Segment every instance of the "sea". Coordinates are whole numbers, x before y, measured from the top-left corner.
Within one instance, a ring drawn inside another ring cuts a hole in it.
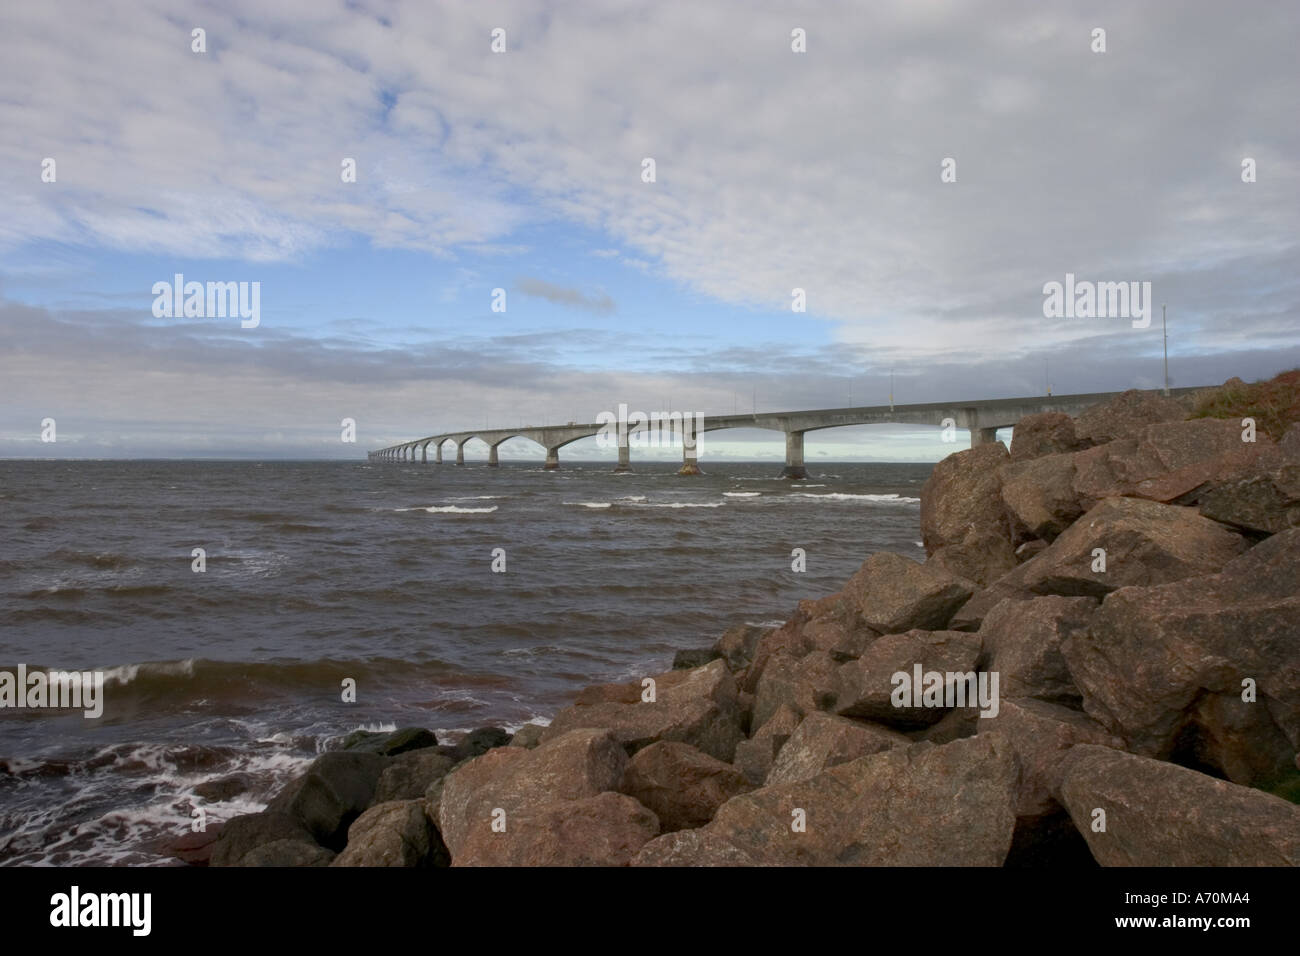
[[[200,814],[208,824],[260,809],[276,790],[351,731],[423,726],[449,741],[475,727],[545,722],[585,685],[632,680],[669,669],[675,650],[707,646],[733,624],[779,625],[801,600],[835,593],[870,554],[887,549],[920,559],[919,494],[932,464],[811,462],[806,482],[781,479],[781,463],[702,463],[703,476],[677,476],[677,463],[636,463],[630,474],[613,474],[610,463],[568,462],[551,472],[536,463],[285,462],[279,461],[0,461],[0,669],[102,671],[103,714],[33,708],[0,708],[0,865],[179,865],[168,850]],[[228,800],[202,785],[237,774],[243,791]],[[793,570],[799,548],[807,570]]]

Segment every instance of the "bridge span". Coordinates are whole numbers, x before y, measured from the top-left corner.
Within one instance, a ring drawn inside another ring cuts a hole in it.
[[[810,431],[864,424],[899,423],[970,429],[972,447],[996,440],[997,429],[1014,426],[1023,416],[1044,412],[1060,412],[1074,416],[1093,405],[1115,398],[1120,392],[1097,393],[967,401],[708,416],[678,416],[672,424],[683,444],[683,466],[678,474],[699,474],[696,435],[702,432],[736,428],[756,428],[784,432],[786,444],[784,477],[799,479],[807,477],[804,461],[804,434]],[[559,449],[575,441],[611,431],[610,423],[570,424],[470,430],[431,435],[368,453],[370,460],[427,462],[429,445],[435,448],[434,463],[443,463],[443,447],[448,440],[455,444],[455,464],[464,465],[464,444],[476,437],[489,446],[488,466],[498,466],[498,447],[509,438],[520,437],[534,441],[546,450],[545,469],[559,468]],[[652,428],[650,424],[635,424],[617,433],[618,459],[615,472],[630,470],[630,436]],[[1175,397],[1200,391],[1209,386],[1171,389],[1168,395]]]

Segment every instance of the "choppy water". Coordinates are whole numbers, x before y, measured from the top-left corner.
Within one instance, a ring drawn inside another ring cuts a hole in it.
[[[667,668],[674,650],[706,645],[732,624],[783,621],[800,599],[832,593],[874,551],[891,550],[921,558],[917,497],[931,465],[815,464],[807,483],[784,482],[778,464],[706,464],[706,476],[677,477],[674,464],[643,464],[631,475],[612,475],[607,464],[568,463],[553,473],[534,465],[193,462],[0,462],[0,668],[106,670],[105,713],[96,721],[63,712],[0,709],[0,863],[167,863],[161,846],[187,829],[191,807],[203,806],[210,822],[252,810],[332,739],[355,729],[418,725],[449,734],[489,723],[513,727],[552,714],[585,684],[628,679]],[[257,785],[235,801],[210,804],[192,793],[196,784],[237,770],[250,772]],[[340,686],[349,676],[358,682],[358,702],[342,703]],[[791,549],[807,551],[807,573],[791,572]],[[495,548],[505,548],[506,573],[491,572]],[[191,552],[206,549],[206,572],[193,572]]]

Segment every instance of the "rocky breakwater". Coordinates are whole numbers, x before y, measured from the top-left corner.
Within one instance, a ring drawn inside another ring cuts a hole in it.
[[[367,738],[321,759],[262,813],[230,821],[211,846],[214,865],[903,865],[1300,865],[1300,494],[1300,426],[1245,442],[1240,420],[1187,419],[1188,408],[1135,391],[1080,416],[1036,415],[1018,424],[1010,452],[1000,443],[959,452],[939,463],[922,493],[923,564],[895,554],[874,553],[836,595],[803,602],[783,627],[734,627],[707,650],[681,653],[675,670],[626,684],[589,687],[545,728],[529,725],[511,740],[489,730],[449,748],[420,730]]]

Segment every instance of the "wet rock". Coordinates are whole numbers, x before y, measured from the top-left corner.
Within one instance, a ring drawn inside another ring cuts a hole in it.
[[[313,843],[308,843],[290,839],[285,839],[257,846],[242,857],[237,865],[247,867],[309,867],[328,866],[335,857],[334,852]]]
[[[210,852],[210,865],[216,867],[241,865],[243,858],[258,847],[281,842],[296,842],[307,844],[309,849],[320,850],[314,839],[298,818],[286,812],[269,810],[260,813],[237,816],[224,823]]]
[[[540,743],[542,735],[546,728],[546,724],[528,723],[523,726],[513,735],[510,745],[530,749],[534,748]]]
[[[494,748],[506,746],[511,742],[511,735],[501,727],[486,727],[473,730],[456,743],[454,756],[457,762],[479,756]]]
[[[323,754],[315,760],[304,777],[291,784],[268,804],[267,811],[283,811],[297,818],[319,844],[333,850],[341,849],[346,841],[347,827],[372,803],[380,775],[388,765],[387,758],[374,753],[336,751]]]
[[[434,734],[426,729],[418,728],[402,728],[388,733],[361,731],[355,731],[344,738],[342,750],[352,752],[374,753],[383,756],[392,756],[414,750],[437,746],[438,742]]]
[[[742,624],[730,628],[718,639],[713,648],[714,653],[725,661],[727,666],[733,673],[745,669],[752,662],[759,640],[773,629],[752,625]]]
[[[456,762],[453,758],[444,755],[431,748],[404,752],[391,760],[381,773],[372,802],[376,804],[398,801],[419,800],[433,781],[449,772]]]
[[[1105,866],[1216,867],[1229,866],[1300,866],[1300,806],[1254,789],[1223,781],[1176,765],[1099,746],[1081,745],[1073,747],[1064,758],[1059,796],[1097,861]],[[1105,811],[1105,832],[1093,828],[1097,809]]]
[[[252,774],[241,772],[237,772],[199,783],[193,788],[193,792],[198,796],[210,802],[222,802],[230,800],[247,792],[255,786],[256,781]]]
[[[733,797],[753,788],[740,771],[686,744],[674,742],[659,742],[639,751],[628,764],[620,789],[657,815],[662,832],[699,827],[710,821],[718,807]]]
[[[672,670],[688,670],[704,666],[721,656],[714,653],[713,648],[709,647],[692,649],[682,649],[675,652],[672,663]]]
[[[177,859],[192,866],[208,866],[216,843],[224,824],[218,821],[208,824],[204,831],[196,832],[190,831],[170,841],[166,847],[168,853]]]

